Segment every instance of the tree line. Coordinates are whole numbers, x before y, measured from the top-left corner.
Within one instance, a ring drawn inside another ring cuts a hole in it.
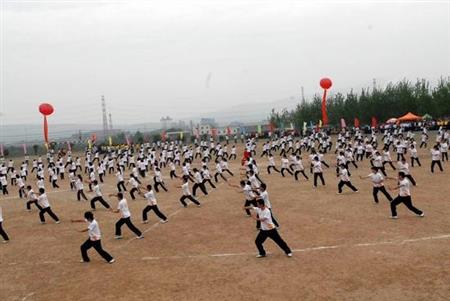
[[[390,83],[383,88],[363,88],[358,94],[352,90],[346,94],[340,93],[327,96],[327,108],[330,127],[339,127],[341,117],[346,121],[347,126],[352,126],[354,118],[358,118],[361,125],[369,125],[373,116],[382,124],[388,119],[394,117],[396,118],[410,112],[420,115],[429,114],[435,119],[449,118],[450,114],[450,79],[441,78],[435,86],[432,86],[429,81],[422,79],[416,81],[415,83],[407,80],[403,80],[396,83]],[[279,128],[289,127],[291,123],[298,129],[303,128],[303,122],[317,124],[321,118],[321,111],[322,95],[314,95],[312,99],[298,104],[295,109],[290,111],[285,109],[281,111],[272,110],[269,118],[273,125]]]

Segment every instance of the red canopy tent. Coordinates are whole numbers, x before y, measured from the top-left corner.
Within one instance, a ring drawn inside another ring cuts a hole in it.
[[[419,121],[423,119],[421,116],[418,116],[410,112],[408,112],[408,113],[403,116],[402,116],[397,119],[399,123],[400,122],[404,122]]]

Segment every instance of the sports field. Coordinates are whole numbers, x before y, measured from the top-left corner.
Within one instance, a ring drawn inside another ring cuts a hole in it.
[[[134,201],[127,197],[135,225],[144,232],[145,238],[139,241],[124,227],[122,240],[114,240],[114,225],[120,216],[99,206],[95,214],[103,234],[102,241],[104,248],[116,258],[116,264],[107,264],[91,249],[91,264],[81,264],[79,246],[86,240],[87,234],[78,232],[86,225],[70,223],[70,219],[80,219],[89,206],[89,202],[78,202],[67,181],[60,182],[60,190],[50,190],[49,197],[53,209],[63,222],[57,225],[47,218],[47,224],[41,226],[36,208],[31,212],[25,211],[25,201],[18,199],[16,187],[10,187],[10,198],[0,198],[5,220],[4,227],[12,239],[10,243],[0,245],[0,300],[450,300],[450,180],[448,176],[449,163],[444,164],[444,172],[431,174],[429,150],[418,150],[422,166],[410,169],[418,184],[412,191],[413,203],[426,213],[424,218],[416,217],[403,206],[398,208],[399,220],[390,219],[389,202],[381,195],[379,205],[373,203],[371,182],[357,177],[369,174],[369,161],[365,159],[358,170],[351,168],[353,184],[359,189],[359,194],[344,189],[345,194],[337,195],[337,180],[334,167],[335,154],[326,154],[325,159],[331,166],[325,170],[326,186],[313,189],[312,182],[301,179],[298,183],[291,177],[282,178],[278,173],[268,175],[266,171],[267,159],[256,157],[262,179],[267,183],[274,214],[280,223],[280,234],[294,251],[294,257],[288,258],[269,239],[265,244],[270,253],[267,258],[257,259],[254,241],[256,235],[255,222],[246,216],[242,208],[244,198],[241,192],[222,181],[206,198],[200,193],[201,207],[182,208],[178,200],[181,194],[180,182],[168,179],[168,169],[162,171],[169,191],[157,193],[159,207],[169,218],[169,222],[162,225],[152,212],[149,224],[141,224],[141,212],[147,203],[142,197]],[[240,179],[240,160],[230,162],[230,166],[235,175],[229,181],[237,185]],[[110,175],[102,187],[104,194],[116,192],[114,175]],[[107,201],[115,207],[118,200],[109,197]],[[388,175],[395,176],[394,172],[387,166]],[[238,146],[238,154],[242,154],[242,145]],[[306,153],[303,157],[306,168]]]

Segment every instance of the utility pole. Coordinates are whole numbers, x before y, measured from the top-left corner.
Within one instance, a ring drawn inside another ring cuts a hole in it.
[[[112,116],[110,112],[109,114],[109,130],[112,131],[113,129]]]
[[[303,106],[306,102],[304,94],[304,88],[305,87],[301,86],[301,96],[302,104]]]
[[[103,133],[105,140],[108,135],[108,123],[107,119],[106,106],[104,97],[102,94],[101,101],[103,117]]]

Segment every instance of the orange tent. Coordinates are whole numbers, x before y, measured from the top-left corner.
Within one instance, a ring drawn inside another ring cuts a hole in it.
[[[410,112],[408,112],[408,113],[403,116],[402,116],[397,119],[399,123],[400,122],[417,121],[423,120],[421,116],[418,116]]]

